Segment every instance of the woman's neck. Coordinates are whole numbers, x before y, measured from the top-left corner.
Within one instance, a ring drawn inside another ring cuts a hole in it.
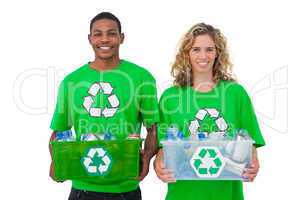
[[[193,85],[192,87],[196,90],[200,91],[201,92],[208,92],[212,90],[215,87],[216,83],[213,79],[212,72],[207,72],[209,73],[193,74]]]

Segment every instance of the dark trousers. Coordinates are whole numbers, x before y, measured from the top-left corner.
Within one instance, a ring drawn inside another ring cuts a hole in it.
[[[79,190],[72,188],[70,195],[68,200],[142,200],[141,193],[139,186],[136,190],[128,192],[120,193],[109,193],[95,192]]]

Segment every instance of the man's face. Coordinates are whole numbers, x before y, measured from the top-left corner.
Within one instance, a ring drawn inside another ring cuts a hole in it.
[[[98,20],[93,23],[90,35],[88,36],[90,44],[94,50],[96,57],[100,59],[107,60],[111,60],[115,58],[119,58],[119,48],[120,44],[122,44],[124,39],[124,35],[120,33],[119,32],[117,24],[115,21],[108,19],[100,19],[102,20]]]

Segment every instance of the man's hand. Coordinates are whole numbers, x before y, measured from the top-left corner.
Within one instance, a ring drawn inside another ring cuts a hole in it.
[[[54,172],[54,164],[52,156],[52,148],[50,143],[55,139],[56,133],[55,131],[54,131],[51,136],[50,138],[49,145],[49,150],[51,157],[51,162],[49,171],[49,175],[52,179],[53,180],[57,182],[64,182],[62,181],[58,181],[55,179]]]
[[[52,180],[56,181],[54,175],[54,166],[53,161],[51,161],[49,173],[49,175],[52,179]]]

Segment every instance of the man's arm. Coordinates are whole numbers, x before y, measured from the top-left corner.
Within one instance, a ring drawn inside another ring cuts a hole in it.
[[[52,148],[50,143],[55,139],[56,135],[56,131],[53,131],[50,138],[49,143],[49,151],[52,159]]]
[[[149,165],[152,157],[156,154],[158,150],[157,145],[157,128],[156,124],[148,128],[147,129],[147,135],[145,141],[144,148],[141,153],[141,164],[142,166],[139,178],[140,181],[143,180],[148,173],[149,171]]]
[[[54,141],[54,140],[56,136],[56,131],[53,131],[50,138],[49,143],[49,150],[51,157],[51,162],[50,166],[49,175],[54,181],[56,181],[54,175],[54,167],[52,155],[52,147],[50,143],[53,141]]]

